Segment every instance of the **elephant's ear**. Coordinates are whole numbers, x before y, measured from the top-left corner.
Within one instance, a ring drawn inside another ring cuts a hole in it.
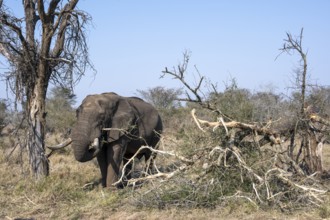
[[[132,108],[128,102],[124,99],[119,99],[119,100],[114,111],[114,112],[111,123],[111,129],[108,134],[108,141],[112,142],[113,141],[117,140],[122,136],[126,134],[132,130],[134,125],[134,113]]]

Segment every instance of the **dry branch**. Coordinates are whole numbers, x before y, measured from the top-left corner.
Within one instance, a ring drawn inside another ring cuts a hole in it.
[[[326,190],[303,185],[296,182],[297,181],[290,178],[294,176],[292,172],[281,169],[277,167],[278,163],[283,163],[287,164],[287,167],[291,167],[293,171],[301,177],[306,176],[300,166],[285,153],[277,153],[276,151],[272,151],[274,154],[273,158],[274,162],[272,167],[266,171],[264,176],[257,174],[257,172],[248,165],[241,155],[240,150],[233,144],[226,148],[216,147],[210,152],[210,156],[214,154],[215,150],[221,152],[217,160],[213,162],[209,162],[205,168],[208,169],[215,165],[220,165],[220,161],[225,157],[223,156],[229,152],[237,159],[238,164],[241,169],[246,170],[248,174],[250,174],[257,180],[257,184],[253,182],[252,184],[255,195],[259,202],[263,203],[260,195],[262,194],[258,188],[263,185],[266,189],[267,195],[267,200],[272,200],[284,193],[273,193],[273,189],[271,189],[271,180],[268,176],[273,176],[280,180],[290,188],[290,190],[296,190],[302,192],[302,195],[310,202],[317,205],[319,203],[323,201],[321,197],[327,192]],[[196,117],[196,110],[194,109],[190,112],[199,129],[205,132],[205,127],[210,128],[214,131],[216,128],[221,127],[225,128],[228,137],[228,129],[235,130],[233,129],[250,130],[255,134],[268,136],[270,140],[273,144],[281,144],[280,138],[278,133],[270,128],[270,123],[267,123],[266,126],[260,126],[257,124],[251,124],[234,121],[225,122],[221,120],[214,122],[200,119]],[[314,121],[322,122],[323,124],[327,124],[327,121],[317,116],[313,116]],[[322,160],[321,146],[317,148],[316,156]],[[231,136],[236,133],[231,131]]]
[[[197,158],[194,163],[189,166],[184,166],[185,174],[188,179],[186,183],[196,183],[200,185],[193,185],[194,195],[199,187],[204,192],[205,187],[215,189],[220,186],[221,195],[218,200],[224,200],[230,198],[245,198],[257,207],[261,204],[275,204],[281,207],[288,206],[294,207],[301,205],[318,205],[323,202],[322,196],[327,192],[314,176],[307,175],[315,172],[315,168],[322,170],[322,149],[327,130],[319,128],[320,124],[329,126],[330,122],[317,115],[309,115],[304,109],[307,68],[306,55],[302,48],[302,37],[303,29],[298,39],[293,38],[291,34],[287,34],[287,39],[281,50],[288,53],[298,51],[302,57],[303,69],[301,80],[298,76],[301,89],[301,106],[295,128],[289,128],[280,130],[274,129],[274,120],[266,123],[239,122],[224,114],[217,108],[218,104],[202,98],[204,94],[200,90],[204,77],[200,77],[195,86],[190,86],[185,77],[190,54],[185,53],[183,63],[172,70],[165,68],[164,74],[170,75],[181,82],[187,90],[186,98],[181,100],[198,104],[204,109],[217,113],[217,121],[204,120],[197,117],[195,108],[191,111],[191,115],[199,130],[205,133],[196,138],[208,140],[204,143],[197,142],[198,150],[192,158]],[[287,149],[283,149],[280,136],[290,135],[290,144]],[[219,128],[224,128],[226,136],[213,137],[220,134],[205,131],[214,131]],[[226,195],[222,194],[228,185],[232,185],[237,188]],[[296,151],[294,149],[301,139],[300,150],[295,161]],[[240,184],[234,186],[236,179],[240,177]],[[189,170],[193,172],[197,170],[201,172],[190,175]],[[214,86],[214,94],[218,94]],[[250,191],[245,191],[247,186]],[[266,145],[271,142],[271,146]],[[158,191],[157,195],[162,194]]]
[[[309,117],[312,122],[317,122],[323,124],[327,126],[330,126],[330,121],[323,118],[318,115],[314,114],[311,114]]]
[[[202,85],[205,84],[205,77],[200,75],[199,71],[195,65],[195,70],[196,70],[199,76],[198,82],[195,83],[195,86],[193,86],[188,82],[187,81],[185,77],[187,73],[187,70],[190,58],[190,53],[186,51],[183,55],[183,62],[176,67],[175,68],[174,66],[172,70],[169,70],[166,66],[164,71],[162,71],[163,75],[160,77],[164,77],[166,74],[171,76],[175,79],[179,80],[184,86],[187,89],[186,94],[186,98],[181,98],[177,100],[182,101],[193,103],[195,103],[199,105],[203,108],[216,112],[216,113],[225,117],[229,117],[228,116],[224,114],[212,103],[203,99],[205,96],[201,90]],[[213,89],[217,94],[217,92],[214,85],[213,84],[211,85]]]
[[[145,180],[160,179],[169,179],[173,177],[179,173],[184,171],[189,167],[187,164],[183,164],[183,165],[179,167],[175,170],[171,172],[167,173],[161,172],[155,173],[157,174],[148,175],[144,177],[141,177],[127,180],[128,185],[133,185],[137,183],[138,182],[147,181]],[[118,184],[117,182],[112,185],[114,185]]]
[[[191,114],[198,127],[204,132],[206,131],[201,127],[203,126],[208,127],[212,127],[214,131],[217,127],[224,127],[227,132],[228,128],[234,128],[245,129],[253,131],[259,133],[257,134],[267,135],[270,139],[273,144],[279,144],[281,143],[280,136],[279,134],[271,129],[270,129],[268,123],[267,125],[262,127],[256,124],[249,124],[235,121],[225,122],[224,123],[223,119],[218,122],[212,122],[196,118],[196,111],[194,108],[191,112]]]
[[[139,149],[133,156],[133,157],[128,160],[124,165],[122,169],[122,173],[118,181],[112,184],[115,186],[122,182],[125,176],[125,171],[128,165],[134,161],[134,160],[141,151],[147,149],[153,152],[153,153],[166,155],[175,157],[176,158],[185,163],[176,170],[172,172],[168,173],[159,172],[158,168],[157,171],[158,173],[152,175],[148,175],[144,177],[130,179],[126,182],[130,185],[133,185],[138,182],[152,179],[161,178],[169,179],[178,173],[184,170],[189,166],[187,165],[191,165],[195,162],[194,161],[177,154],[176,152],[172,151],[171,152],[167,151],[158,150],[153,148],[149,146],[143,146],[139,148]]]
[[[220,146],[218,141],[210,140],[206,145],[198,146],[192,161],[173,152],[160,151],[144,146],[143,149],[147,148],[155,152],[175,157],[183,163],[173,171],[166,173],[157,170],[157,173],[133,179],[127,180],[127,184],[134,185],[138,182],[158,179],[160,184],[156,185],[159,190],[151,190],[142,196],[145,197],[147,193],[155,194],[157,201],[161,200],[164,195],[167,198],[183,189],[185,194],[188,193],[187,198],[196,198],[195,204],[207,194],[214,198],[216,191],[221,192],[217,200],[242,199],[249,201],[255,206],[275,204],[281,207],[307,205],[320,206],[324,201],[324,196],[327,192],[322,185],[318,183],[315,175],[307,176],[303,169],[281,148],[269,146],[262,151],[261,147],[263,143],[254,145],[259,146],[260,154],[255,158],[249,158],[249,155],[244,154],[246,149],[240,147],[239,143],[243,140],[234,140],[238,137],[243,138],[239,135],[239,131],[249,135],[260,136],[268,136],[269,140],[268,143],[280,144],[279,135],[270,128],[271,122],[263,126],[255,124],[243,123],[235,121],[225,121],[220,119],[216,122],[209,121],[200,119],[196,117],[196,110],[192,109],[191,114],[198,128],[204,132],[207,137],[206,128],[214,130],[220,127],[226,129],[226,136],[222,142],[224,145]],[[227,187],[228,184],[233,186],[227,188],[237,187],[232,191],[223,195],[223,187]],[[176,189],[170,192],[166,191],[166,187],[172,189],[174,183]],[[260,138],[252,138],[253,143],[260,142]],[[208,200],[207,205],[213,203]],[[183,176],[177,177],[180,172]],[[247,186],[250,191],[245,191]],[[122,175],[120,181],[124,180]],[[158,203],[163,204],[164,200]],[[191,192],[186,192],[189,188]],[[177,198],[176,194],[172,197]]]

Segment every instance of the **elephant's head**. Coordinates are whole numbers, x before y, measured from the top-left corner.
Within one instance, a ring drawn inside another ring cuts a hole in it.
[[[133,121],[134,115],[131,107],[127,101],[121,97],[113,93],[109,93],[105,94],[87,96],[77,110],[77,120],[72,130],[71,136],[72,142],[72,146],[76,160],[83,162],[93,159],[98,153],[102,147],[103,141],[111,142],[119,139],[123,133],[122,130],[127,130]],[[111,128],[110,131],[104,131],[104,128]]]

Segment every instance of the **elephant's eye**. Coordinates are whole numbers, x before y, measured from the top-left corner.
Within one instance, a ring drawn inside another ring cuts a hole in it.
[[[76,117],[78,117],[81,113],[83,110],[83,106],[79,106],[76,110]]]

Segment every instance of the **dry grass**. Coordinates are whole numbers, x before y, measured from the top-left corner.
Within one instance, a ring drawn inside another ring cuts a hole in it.
[[[284,213],[279,210],[262,210],[252,206],[248,203],[243,201],[233,201],[223,206],[218,206],[211,209],[188,209],[171,208],[164,210],[149,208],[141,208],[134,203],[133,193],[133,188],[129,187],[121,190],[112,191],[101,187],[97,183],[100,176],[96,162],[79,163],[75,161],[70,150],[53,154],[50,158],[50,176],[37,182],[29,177],[28,165],[25,153],[22,155],[24,163],[20,163],[20,152],[18,148],[8,158],[8,152],[11,152],[11,148],[5,148],[9,142],[0,141],[0,177],[0,219],[16,219],[20,218],[31,219],[315,219],[330,218],[330,195],[328,194],[327,202],[319,208],[307,208],[289,213]],[[325,145],[324,150],[325,168],[330,170],[330,145]],[[169,144],[165,148],[171,148],[175,145],[175,141],[171,141],[168,137],[164,140]],[[145,190],[147,186],[141,186],[143,187],[134,189],[137,192]]]

